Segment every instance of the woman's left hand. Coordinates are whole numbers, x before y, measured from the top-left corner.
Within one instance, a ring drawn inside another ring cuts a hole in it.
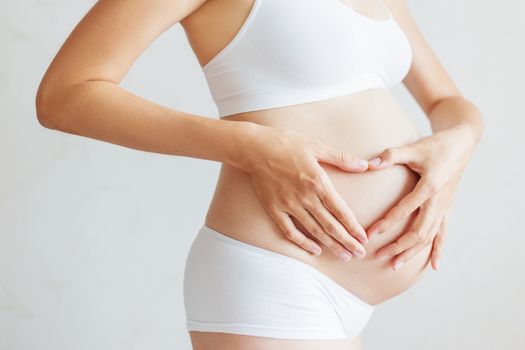
[[[438,266],[438,261],[445,236],[448,217],[458,183],[477,143],[477,136],[467,123],[423,137],[413,144],[399,147],[387,148],[376,157],[369,161],[369,170],[380,170],[396,164],[404,164],[420,175],[420,179],[412,191],[408,194],[396,205],[388,211],[385,217],[371,224],[366,232],[369,238],[376,234],[383,233],[419,208],[417,216],[405,233],[394,242],[379,249],[376,254],[377,259],[392,257],[392,268],[396,270],[425,247],[433,242],[431,261],[432,267],[436,270]]]

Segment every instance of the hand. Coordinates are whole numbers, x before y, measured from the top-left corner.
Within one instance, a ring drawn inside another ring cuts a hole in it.
[[[292,130],[256,124],[255,130],[246,137],[239,148],[239,155],[242,159],[242,169],[249,174],[254,189],[262,205],[288,239],[304,249],[316,255],[321,253],[321,246],[297,229],[290,216],[294,217],[311,235],[324,244],[343,261],[349,261],[354,255],[360,258],[365,257],[365,250],[362,244],[368,240],[363,227],[358,223],[354,214],[336,190],[324,169],[320,166],[319,161],[331,164],[346,172],[365,172],[368,168],[367,161],[332,148],[323,143]]]
[[[385,246],[378,250],[376,254],[377,258],[381,259],[394,256],[391,262],[393,269],[397,270],[407,261],[414,256],[429,244],[433,243],[430,259],[433,269],[437,270],[439,267],[438,261],[440,257],[443,244],[447,234],[447,228],[448,220],[455,192],[459,181],[459,177],[455,177],[454,179],[424,202],[419,209],[418,215],[411,225],[410,229],[395,242]],[[416,232],[421,232],[416,237],[412,236]],[[408,233],[413,231],[412,235]]]
[[[466,166],[477,143],[477,139],[471,129],[465,124],[424,137],[410,145],[385,149],[381,154],[369,161],[369,170],[376,170],[382,169],[397,164],[404,164],[420,175],[420,179],[413,190],[396,205],[388,211],[385,217],[370,225],[367,232],[369,238],[376,234],[383,233],[418,209],[417,217],[411,224],[408,230],[394,242],[387,245],[378,250],[376,254],[377,259],[392,257],[392,266],[395,271],[426,246],[433,242],[433,249],[431,255],[431,262],[434,269],[438,269],[438,261],[446,231],[448,216],[458,182]]]

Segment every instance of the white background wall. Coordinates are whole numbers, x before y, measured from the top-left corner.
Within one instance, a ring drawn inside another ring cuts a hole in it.
[[[15,1],[1,0],[0,15],[0,268],[0,350],[58,350],[191,349],[185,327],[181,287],[185,257],[196,231],[202,224],[219,169],[219,163],[147,153],[46,129],[38,125],[33,102],[39,81],[62,42],[94,1],[33,0]],[[525,4],[521,1],[407,1],[426,37],[466,97],[473,101],[484,113],[486,132],[459,188],[441,271],[429,273],[412,289],[378,308],[365,333],[366,349],[525,349],[525,294],[523,221],[525,186],[523,178],[524,118],[522,113],[525,52],[523,41]],[[196,60],[178,24],[153,43],[133,66],[122,86],[153,101],[176,109],[216,118],[217,114]],[[425,117],[402,85],[393,91],[424,131],[429,132]]]

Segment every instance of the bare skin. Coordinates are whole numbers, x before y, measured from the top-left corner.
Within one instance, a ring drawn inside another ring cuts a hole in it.
[[[378,304],[404,291],[418,280],[431,259],[435,269],[445,233],[445,221],[457,182],[481,131],[480,113],[459,92],[421,35],[402,0],[384,1],[409,38],[414,52],[413,63],[404,83],[428,117],[437,136],[430,139],[428,148],[420,145],[421,135],[388,90],[379,88],[317,102],[239,114],[218,120],[165,108],[127,92],[118,85],[141,52],[161,33],[176,23],[181,22],[199,62],[203,66],[228,43],[244,21],[254,0],[137,0],[128,2],[121,0],[103,0],[98,2],[74,30],[55,58],[40,85],[36,103],[39,121],[46,127],[146,151],[219,161],[223,163],[216,190],[206,218],[207,225],[226,235],[303,261],[313,266],[368,303]],[[189,332],[195,350],[279,349],[360,349],[360,341],[310,341],[284,340],[211,332]],[[367,17],[380,19],[388,16],[379,2],[343,0],[346,4]],[[311,204],[309,208],[320,222],[317,234],[312,236],[312,218],[300,215],[319,187],[327,189],[324,203]],[[450,164],[438,158],[435,145],[455,144],[458,139],[468,140],[452,158],[459,160]],[[262,165],[270,155],[276,163],[289,164],[289,159],[300,160],[301,168],[272,173]],[[362,170],[357,165],[359,159],[371,159],[379,155],[385,160],[380,167],[371,162]],[[307,174],[312,187],[304,187],[296,177],[297,173]],[[271,196],[275,193],[300,193],[297,198],[285,199]],[[342,261],[339,255],[343,250],[355,257],[348,262]],[[272,177],[289,180],[279,189]],[[378,260],[375,255],[382,249],[389,259]],[[381,229],[382,234],[371,238],[371,229]],[[367,252],[363,259],[356,258],[361,247]],[[396,265],[401,256],[405,262],[402,270]],[[427,180],[433,173],[440,173],[441,177]],[[339,211],[345,213],[344,218],[331,215]],[[311,254],[316,248],[322,248],[320,255]],[[296,214],[276,216],[278,206],[281,213]],[[319,163],[311,160],[315,154]]]

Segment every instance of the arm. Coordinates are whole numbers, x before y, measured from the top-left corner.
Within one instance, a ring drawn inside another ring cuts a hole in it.
[[[286,237],[304,249],[315,254],[321,254],[321,246],[296,228],[290,217],[296,217],[311,234],[342,259],[348,261],[353,255],[364,256],[364,249],[361,243],[366,240],[366,234],[347,205],[335,190],[328,177],[318,162],[322,161],[349,172],[364,172],[369,165],[366,161],[340,151],[291,130],[265,126],[250,122],[218,120],[173,110],[153,103],[122,89],[118,85],[135,60],[156,37],[202,5],[207,0],[99,0],[74,29],[57,54],[44,76],[37,92],[36,103],[38,119],[43,126],[144,151],[219,161],[234,166],[248,173],[262,205],[276,222]],[[305,215],[309,209],[313,216]]]
[[[412,47],[414,55],[411,68],[403,82],[430,121],[433,133],[461,125],[468,125],[477,141],[481,136],[483,127],[480,111],[463,96],[448,73],[443,66],[418,27],[404,0],[386,0],[393,14],[408,38]]]
[[[369,237],[385,231],[419,208],[417,217],[406,232],[396,241],[378,250],[375,257],[382,258],[392,257],[392,267],[396,269],[432,242],[431,262],[434,269],[438,269],[438,260],[446,231],[447,222],[453,199],[459,180],[483,132],[483,125],[480,112],[471,102],[464,98],[422,35],[403,0],[385,0],[411,43],[414,55],[411,68],[403,82],[429,119],[433,134],[423,138],[414,144],[387,149],[369,162],[371,170],[383,169],[394,164],[405,164],[421,176],[414,190],[405,197],[381,219],[370,226],[367,231]]]
[[[36,105],[38,119],[43,126],[144,151],[214,160],[238,166],[235,150],[252,125],[246,121],[241,123],[212,119],[177,111],[158,105],[126,91],[118,85],[141,52],[158,36],[200,5],[204,0],[174,2],[165,0],[143,1],[98,1],[79,23],[67,39],[46,72],[38,89]]]

